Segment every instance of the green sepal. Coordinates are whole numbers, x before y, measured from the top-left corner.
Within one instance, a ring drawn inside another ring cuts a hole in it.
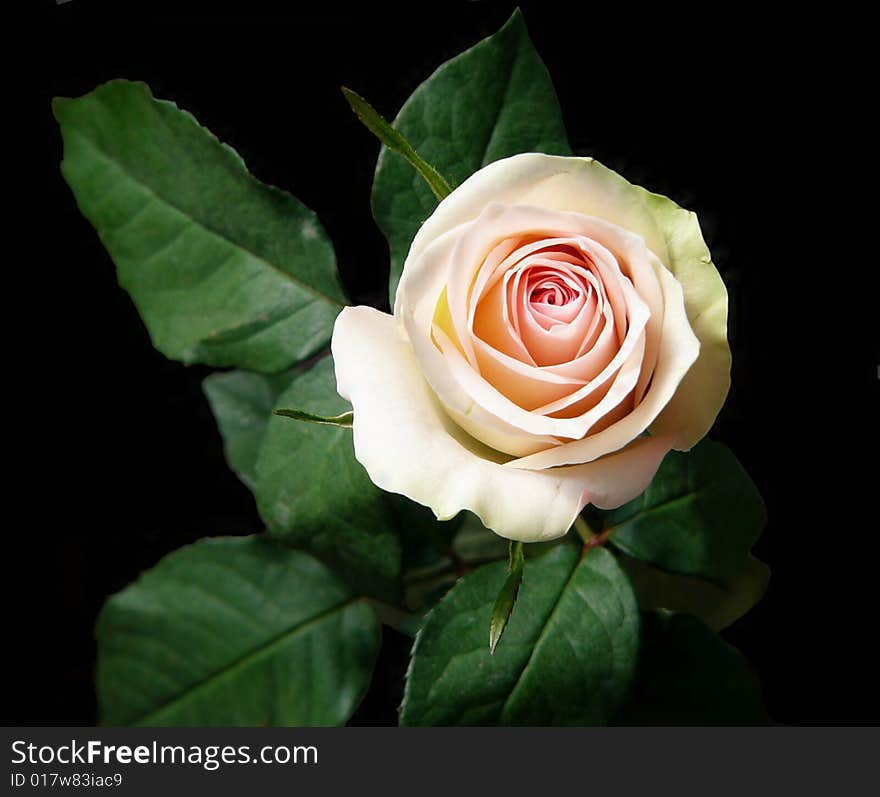
[[[273,414],[278,416],[290,418],[296,420],[351,429],[353,425],[353,412],[348,412],[333,416],[324,416],[301,410],[277,408],[273,410]]]
[[[489,630],[489,644],[490,654],[494,654],[514,607],[523,577],[524,565],[523,542],[511,541],[509,548],[508,576],[497,597],[491,616]]]
[[[393,128],[364,98],[346,87],[342,87],[342,91],[354,112],[363,123],[379,140],[387,148],[401,155],[420,174],[437,198],[441,200],[451,193],[452,188],[446,180],[435,168],[425,161],[401,133]]]

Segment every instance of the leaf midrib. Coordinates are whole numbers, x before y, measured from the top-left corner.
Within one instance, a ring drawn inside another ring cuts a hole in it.
[[[217,679],[222,678],[243,667],[300,633],[309,630],[334,615],[357,603],[361,598],[350,598],[345,601],[330,608],[292,627],[288,627],[275,636],[243,654],[230,663],[211,673],[164,702],[160,706],[137,718],[128,721],[132,725],[148,725],[158,716],[191,697],[196,692]]]
[[[341,308],[346,306],[344,303],[326,294],[301,280],[279,266],[259,255],[239,242],[232,240],[229,236],[207,224],[165,197],[129,170],[126,166],[103,149],[89,137],[76,129],[68,129],[66,134],[84,142],[99,156],[119,169],[129,180],[137,185],[162,205],[179,214],[206,233],[216,237],[282,276],[302,290],[311,294],[320,300]],[[248,172],[249,179],[254,179]]]

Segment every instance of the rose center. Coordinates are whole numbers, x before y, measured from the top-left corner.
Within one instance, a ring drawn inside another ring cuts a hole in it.
[[[543,281],[538,285],[533,287],[530,293],[530,302],[555,306],[560,306],[568,304],[576,298],[575,291],[569,286],[556,279],[548,279]]]

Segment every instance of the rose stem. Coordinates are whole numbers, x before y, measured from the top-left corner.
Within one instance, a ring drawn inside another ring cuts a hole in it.
[[[574,522],[573,527],[581,538],[584,544],[584,553],[595,547],[603,545],[610,537],[615,527],[610,527],[599,533],[594,532],[583,517],[579,516]]]

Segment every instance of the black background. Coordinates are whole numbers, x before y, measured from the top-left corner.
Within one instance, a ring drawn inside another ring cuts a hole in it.
[[[511,2],[308,4],[308,11],[280,12],[261,3],[101,3],[73,0],[61,7],[46,2],[34,57],[24,69],[38,77],[34,116],[38,158],[28,166],[36,196],[26,211],[40,223],[34,236],[15,230],[30,250],[8,269],[24,285],[4,302],[24,362],[13,377],[20,389],[20,410],[7,416],[18,477],[8,484],[5,659],[16,669],[1,718],[5,724],[88,724],[95,721],[92,623],[103,601],[166,553],[201,536],[257,532],[261,527],[252,498],[225,465],[220,439],[199,384],[209,370],[172,363],[153,350],[131,301],[117,286],[112,264],[60,176],[61,141],[49,107],[52,95],[79,96],[112,77],[146,80],[157,96],[174,100],[240,153],[258,178],[287,189],[317,212],[334,242],[344,283],[355,302],[383,304],[388,248],[370,216],[369,193],[378,145],[347,109],[338,87],[349,84],[389,117],[440,63],[498,29],[514,8]],[[852,85],[832,74],[816,42],[835,38],[833,29],[810,30],[803,19],[770,20],[766,12],[706,10],[677,18],[667,5],[652,16],[629,6],[614,10],[545,1],[520,3],[536,45],[554,79],[573,148],[697,212],[717,264],[730,290],[733,387],[712,435],[730,445],[765,495],[770,521],[756,552],[774,571],[764,602],[724,634],[748,656],[761,676],[772,717],[789,724],[876,724],[880,719],[876,683],[877,449],[876,257],[854,257],[848,245],[876,233],[848,227],[861,201],[835,184],[835,173],[859,170],[865,159],[855,150]],[[387,630],[375,682],[353,721],[362,724],[394,723],[409,641]]]

